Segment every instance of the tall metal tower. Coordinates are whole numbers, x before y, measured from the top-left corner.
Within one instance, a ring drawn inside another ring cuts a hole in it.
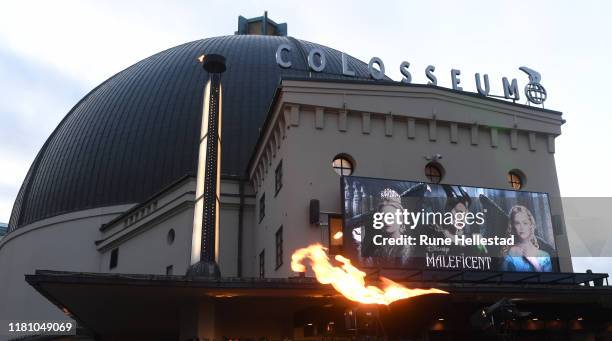
[[[217,263],[218,253],[220,189],[221,141],[222,95],[221,75],[226,69],[225,56],[214,54],[200,56],[203,67],[209,74],[209,79],[205,86],[202,113],[202,121],[200,142],[195,206],[192,241],[191,265],[187,272],[188,275],[196,276],[219,277],[220,271]]]

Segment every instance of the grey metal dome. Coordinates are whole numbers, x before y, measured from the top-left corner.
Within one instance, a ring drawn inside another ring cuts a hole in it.
[[[197,61],[199,55],[212,53],[223,54],[227,59],[227,72],[223,74],[223,124],[222,176],[244,177],[246,166],[275,91],[282,77],[342,78],[341,53],[331,48],[285,36],[233,35],[194,41],[160,52],[137,63],[120,72],[98,86],[77,103],[64,118],[42,147],[30,168],[17,196],[10,219],[10,231],[27,224],[63,213],[112,205],[141,202],[186,174],[196,174],[203,87],[208,76]],[[314,47],[320,47],[326,54],[327,64],[324,73],[308,73],[306,60],[309,50]],[[293,65],[291,69],[282,69],[275,63],[275,53],[278,46],[284,43],[293,47],[289,58]],[[349,64],[356,74],[356,78],[369,79],[367,64],[349,56]]]

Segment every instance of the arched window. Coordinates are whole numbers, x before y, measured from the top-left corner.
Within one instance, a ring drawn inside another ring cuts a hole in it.
[[[167,234],[167,241],[169,245],[173,244],[173,243],[175,239],[175,231],[174,229],[170,229]]]
[[[521,172],[520,172],[516,170],[513,170],[509,172],[508,171],[507,180],[511,187],[515,190],[519,190],[523,188],[524,184],[524,177]]]
[[[437,163],[431,162],[425,166],[425,174],[430,183],[440,183],[444,175],[442,166]]]
[[[343,176],[347,176],[352,174],[354,170],[354,165],[350,157],[344,154],[339,154],[333,159],[332,166],[335,172],[340,175]]]

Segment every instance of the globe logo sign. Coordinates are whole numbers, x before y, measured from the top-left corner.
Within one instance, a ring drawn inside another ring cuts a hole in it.
[[[544,87],[540,83],[541,77],[540,73],[532,69],[525,66],[518,68],[529,76],[529,83],[525,87],[524,91],[527,98],[531,103],[538,104],[543,104],[547,97],[547,93]]]
[[[535,104],[541,104],[546,100],[547,96],[547,94],[545,89],[541,84],[535,83],[531,83],[530,81],[525,87],[525,94],[529,101],[530,101]]]

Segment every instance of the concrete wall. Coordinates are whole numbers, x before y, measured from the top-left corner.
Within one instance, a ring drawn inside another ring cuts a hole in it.
[[[190,263],[193,216],[193,204],[195,189],[195,179],[187,178],[140,205],[123,205],[76,212],[40,221],[16,230],[0,241],[0,320],[13,319],[67,319],[61,311],[25,282],[24,275],[34,273],[36,269],[85,272],[152,274],[166,274],[167,267],[172,266],[173,275],[184,275]],[[237,276],[238,260],[238,226],[240,208],[239,181],[223,180],[221,186],[221,197],[219,247],[218,261],[223,277],[233,277]],[[253,213],[253,189],[248,183],[244,188],[244,207],[242,267],[243,277],[255,276],[253,249],[255,234],[252,221]],[[118,249],[118,264],[114,269],[109,268],[112,249]],[[174,241],[169,243],[168,232],[174,229]]]
[[[193,216],[193,207],[183,209],[162,221],[153,223],[147,229],[138,235],[117,243],[112,243],[102,251],[99,262],[100,272],[146,274],[152,274],[165,275],[167,266],[172,266],[173,274],[181,275],[185,274],[189,265]],[[115,268],[109,269],[111,250],[118,248],[118,263]],[[170,229],[174,230],[175,237],[172,243],[167,240]]]
[[[190,264],[194,211],[195,179],[190,179],[150,201],[155,201],[157,208],[133,223],[126,225],[125,220],[130,218],[130,214],[126,214],[124,219],[115,222],[106,230],[98,248],[101,253],[100,268],[103,272],[149,274],[166,274],[167,266],[173,266],[173,275],[184,275]],[[221,184],[221,200],[219,224],[219,245],[217,262],[223,277],[237,277],[238,259],[238,238],[240,203],[239,181],[223,180]],[[111,252],[118,248],[118,266],[110,270]],[[244,219],[243,231],[252,231],[251,219]],[[169,229],[174,229],[175,239],[172,243],[168,242]],[[244,213],[250,216],[252,209],[246,208]],[[244,238],[242,242],[248,246],[250,239]],[[243,259],[248,259],[249,254],[243,254]],[[245,207],[250,201],[245,200]],[[250,264],[246,271],[251,271]],[[140,206],[148,207],[146,203]]]
[[[427,181],[423,168],[429,162],[424,157],[439,153],[444,157],[440,162],[446,173],[441,183],[508,189],[512,189],[507,180],[508,171],[518,169],[527,176],[523,190],[550,193],[552,214],[563,217],[554,157],[554,139],[562,122],[559,113],[544,112],[487,100],[452,94],[451,98],[440,89],[416,94],[409,89],[394,89],[387,93],[384,86],[329,84],[296,81],[286,82],[272,121],[264,135],[266,139],[259,147],[257,158],[250,171],[257,194],[257,204],[262,193],[266,193],[266,217],[256,228],[260,233],[257,238],[256,251],[266,249],[266,277],[285,277],[294,275],[287,266],[292,250],[317,242],[327,243],[327,228],[311,226],[308,221],[308,207],[310,199],[319,199],[322,211],[341,212],[341,202],[339,177],[330,166],[334,156],[344,152],[356,161],[353,175],[408,180]],[[285,262],[282,267],[274,272],[274,234],[279,225],[283,225]],[[568,242],[565,234],[555,235],[562,271],[571,271]],[[274,198],[274,169],[282,158],[284,171],[283,187],[278,196]],[[465,124],[475,117],[488,124]],[[508,121],[513,114],[518,118]],[[367,112],[359,109],[377,110]]]
[[[62,215],[47,219],[22,227],[6,236],[0,243],[0,320],[17,319],[33,320],[38,319],[63,319],[67,318],[61,311],[25,282],[24,275],[33,273],[38,269],[91,272],[100,272],[99,254],[94,245],[95,240],[100,237],[99,227],[128,209],[132,205],[123,205],[89,210]]]
[[[34,273],[36,269],[85,272],[152,274],[164,275],[170,265],[174,275],[185,275],[190,262],[193,221],[193,203],[195,191],[195,179],[187,178],[139,205],[124,205],[70,213],[41,221],[19,228],[0,241],[0,319],[66,319],[61,311],[25,282],[24,275]],[[239,181],[223,180],[221,186],[220,224],[218,261],[222,277],[237,277],[238,261],[238,234],[240,203]],[[253,254],[255,231],[253,227],[253,188],[247,183],[244,187],[244,204],[242,270],[244,277],[255,277],[255,260]],[[116,268],[110,269],[110,256],[113,249],[118,249],[118,262]],[[174,241],[169,243],[168,232],[174,229]]]
[[[243,236],[242,269],[242,277],[254,277],[258,276],[256,258],[256,241],[257,231],[255,223],[255,200],[251,197],[246,197],[246,204],[244,209],[243,224],[244,222],[243,231]],[[253,190],[250,184],[247,184],[248,191],[246,193],[247,195],[254,196]]]
[[[166,268],[171,265],[173,274],[184,274],[189,264],[192,230],[195,183],[194,178],[186,178],[150,199],[140,204],[113,221],[108,223],[102,230],[102,235],[94,246],[100,254],[98,266],[101,272],[128,273],[166,274]],[[118,249],[118,261],[116,268],[110,269],[110,259],[113,249]],[[168,242],[168,232],[174,229],[175,241]]]

